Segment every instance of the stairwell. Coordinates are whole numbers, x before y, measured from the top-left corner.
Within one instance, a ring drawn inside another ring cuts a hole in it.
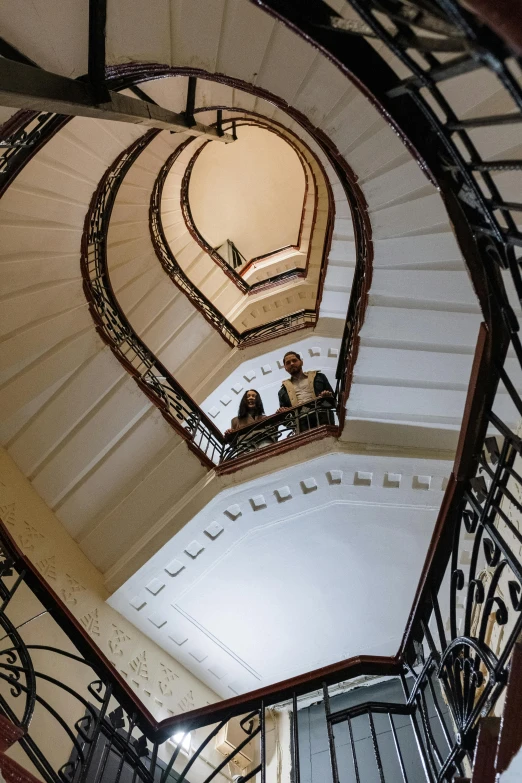
[[[145,25],[139,4],[109,0],[104,38],[108,85],[189,116],[189,94],[199,123],[230,122],[259,116],[312,152],[308,167],[325,170],[319,229],[326,234],[317,242],[310,226],[316,274],[328,260],[324,279],[313,292],[300,283],[288,287],[287,310],[295,311],[292,297],[300,284],[318,320],[312,335],[332,334],[348,345],[341,449],[457,451],[403,643],[396,656],[359,656],[218,704],[208,704],[157,724],[81,630],[47,591],[6,531],[2,531],[3,617],[15,588],[10,567],[36,588],[107,688],[100,724],[112,745],[128,732],[121,760],[131,759],[140,782],[153,783],[158,759],[170,755],[162,783],[170,770],[204,780],[282,779],[280,736],[272,709],[281,709],[293,780],[299,781],[298,698],[318,699],[322,704],[334,783],[345,773],[337,765],[335,727],[344,721],[349,732],[356,783],[359,779],[351,719],[367,717],[380,783],[384,776],[374,715],[387,716],[403,781],[406,781],[393,715],[410,721],[426,779],[496,783],[509,774],[509,766],[522,746],[522,643],[519,637],[508,657],[520,620],[507,627],[506,613],[520,617],[521,574],[517,544],[521,542],[505,506],[506,499],[520,510],[518,463],[522,452],[517,422],[522,411],[518,320],[520,313],[520,61],[490,32],[454,2],[424,6],[333,1],[302,6],[277,0],[217,0],[210,13],[206,0],[155,3]],[[2,299],[0,401],[6,417],[0,426],[1,440],[40,495],[107,578],[125,563],[129,569],[145,535],[152,537],[171,511],[208,501],[218,480],[196,446],[154,404],[140,363],[117,363],[115,346],[89,314],[77,257],[92,226],[84,226],[93,191],[98,192],[117,159],[144,134],[138,125],[75,117],[34,151],[0,200]],[[162,270],[150,234],[151,199],[159,171],[191,133],[161,131],[132,164],[119,188],[106,237],[109,285],[137,337],[198,405],[239,365],[238,351]],[[24,2],[0,14],[11,43],[51,72],[80,76],[87,72],[87,2],[60,7],[43,16]],[[183,168],[172,170],[163,211],[169,242],[184,269],[237,325],[270,318],[285,287],[260,299],[244,318],[243,300],[179,219]],[[356,710],[330,714],[330,689],[361,685],[361,678],[393,677],[404,688],[404,703],[358,705]],[[37,780],[8,754],[31,740],[31,721],[0,719],[0,768],[6,781]],[[433,739],[424,696],[435,675],[444,685],[457,737],[446,737],[450,756]],[[2,653],[11,698],[18,698],[20,672],[31,679],[31,652],[22,644]],[[217,757],[213,739],[239,722],[239,738],[229,756]],[[368,262],[365,283],[352,288],[364,226]],[[197,732],[197,751],[184,759],[179,734]],[[65,779],[40,759],[39,774],[47,783]],[[380,77],[362,70],[377,51]],[[265,467],[238,474],[238,482],[258,479]],[[259,345],[244,350],[266,368]],[[316,479],[302,480],[302,493],[314,495]],[[418,38],[418,30],[436,30],[436,41]],[[371,470],[354,476],[354,483],[372,481]],[[342,483],[339,471],[329,471],[329,486]],[[150,545],[150,555],[161,545],[166,529]],[[252,513],[267,505],[252,494]],[[72,764],[83,779],[82,754]],[[280,487],[277,503],[285,503],[288,487]],[[347,307],[359,295],[355,320]],[[500,654],[488,635],[493,624]],[[212,748],[211,773],[203,750]]]

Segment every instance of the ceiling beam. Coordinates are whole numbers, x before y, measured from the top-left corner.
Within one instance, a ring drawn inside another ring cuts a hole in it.
[[[109,98],[108,92],[105,81],[106,53],[106,15],[107,11],[106,0],[89,0],[89,34],[88,57],[88,74],[97,102],[107,102]]]
[[[136,85],[129,87],[128,89],[136,95],[140,100],[148,102],[153,104],[158,105],[156,101],[155,101],[150,97],[140,88]]]
[[[97,103],[92,87],[89,83],[72,79],[8,59],[0,58],[0,105],[8,107],[60,114],[125,122],[176,132],[190,131],[191,135],[203,137],[228,143],[234,140],[231,134],[220,136],[216,128],[200,124],[189,125],[184,115],[173,112],[148,102],[129,97],[113,91],[108,92],[109,101],[105,103]]]
[[[36,63],[10,44],[4,39],[0,37],[0,57],[7,58],[22,63],[36,67],[40,67]]]
[[[197,78],[191,75],[188,79],[187,94],[186,106],[184,114],[186,119],[189,124],[194,125],[196,121],[195,122],[194,114],[196,93],[197,83]]]

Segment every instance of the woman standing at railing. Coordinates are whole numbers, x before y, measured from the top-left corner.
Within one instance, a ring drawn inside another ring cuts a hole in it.
[[[230,428],[225,433],[225,435],[262,420],[266,418],[261,397],[257,390],[250,389],[246,391],[241,400],[238,411],[238,415],[232,419]]]
[[[271,444],[274,441],[272,437],[265,437],[263,433],[256,428],[251,426],[266,419],[263,403],[260,394],[255,390],[251,389],[246,391],[241,400],[239,405],[238,416],[233,418],[231,422],[231,428],[225,432],[225,436],[229,436],[238,430],[238,433],[235,437],[235,447],[241,451],[245,452],[254,450],[262,446]],[[242,435],[239,431],[248,427],[248,430]]]

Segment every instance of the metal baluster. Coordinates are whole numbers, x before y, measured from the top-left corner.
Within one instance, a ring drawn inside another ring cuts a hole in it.
[[[328,687],[326,683],[323,683],[323,692],[325,715],[327,728],[332,776],[333,783],[340,783],[339,780],[338,767],[336,755],[334,734],[331,719],[330,699],[328,691]]]
[[[348,717],[347,721],[350,740],[351,749],[355,775],[356,783],[360,783],[360,779],[357,758],[353,733],[351,721],[351,718]]]
[[[131,739],[133,730],[135,726],[136,715],[134,713],[130,718],[128,715],[128,730],[126,734],[125,743],[121,749],[120,760],[115,780],[110,783],[118,783],[120,779],[124,764],[127,759],[127,752],[130,746]],[[114,727],[114,730],[117,731],[117,727]]]
[[[439,705],[438,699],[432,679],[432,675],[428,675],[428,683],[437,715],[449,749],[451,750],[452,744],[451,737],[445,720]]]
[[[293,783],[300,783],[300,767],[299,744],[298,718],[297,701],[296,693],[294,691],[292,699],[293,711],[292,736],[292,741],[294,764],[294,779]]]
[[[431,654],[438,660],[439,652],[436,647],[434,639],[428,624],[424,619],[421,619],[421,628],[429,648]]]
[[[429,721],[429,715],[425,698],[424,690],[422,687],[420,694],[418,694],[417,701],[419,708],[425,736],[426,736],[426,743],[430,758],[434,769],[436,769],[435,758],[439,765],[442,766],[443,760],[434,738]]]
[[[371,708],[368,711],[368,715],[371,735],[374,752],[375,757],[381,783],[385,783],[384,772],[382,764],[382,760],[380,754],[374,723],[373,716]]]
[[[228,716],[224,719],[213,728],[195,751],[179,775],[177,783],[182,783],[186,780],[186,776],[195,762],[200,756],[203,750],[228,722],[230,718]],[[165,783],[168,777],[169,768],[161,775],[160,783]]]
[[[415,714],[410,714],[410,721],[422,764],[426,780],[429,783],[433,783],[434,779],[433,774],[426,755],[426,751],[423,744]],[[409,690],[406,679],[403,673],[401,673],[400,678],[405,698],[407,705],[409,702]]]
[[[0,606],[0,614],[4,613],[6,608],[13,596],[24,579],[26,574],[26,570],[22,570],[19,574],[14,584],[7,593],[6,597]]]
[[[160,783],[165,783],[174,767],[176,761],[181,750],[184,737],[185,737],[186,731],[183,731],[181,736],[177,744],[165,769],[162,774],[160,779]]]
[[[401,750],[399,744],[396,730],[393,719],[393,715],[390,713],[388,713],[389,720],[392,734],[402,776],[404,783],[408,783],[408,780],[403,759]]]
[[[158,754],[159,744],[156,740],[153,743],[150,762],[149,768],[151,775],[153,782],[154,780]],[[114,782],[118,783],[118,781]]]
[[[101,708],[100,709],[93,730],[93,734],[91,740],[91,744],[78,783],[84,783],[89,775],[90,769],[98,740],[101,733],[101,725],[105,718],[112,694],[112,683],[104,684],[105,686],[105,691]]]
[[[266,737],[265,714],[265,705],[262,699],[260,710],[260,728],[261,732],[260,739],[261,772],[261,783],[266,783]]]
[[[104,734],[99,734],[98,737],[103,737],[106,743],[103,749],[102,757],[101,762],[94,774],[93,783],[101,783],[105,770],[108,760],[110,751],[112,747],[112,741],[113,737],[112,732],[110,737],[106,738]]]
[[[441,652],[445,650],[447,646],[447,642],[441,613],[438,598],[433,592],[434,591],[430,590],[430,602],[434,613],[439,639]]]

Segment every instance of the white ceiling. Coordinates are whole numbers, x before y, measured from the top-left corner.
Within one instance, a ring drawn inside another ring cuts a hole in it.
[[[192,214],[196,227],[213,247],[218,247],[228,239],[232,240],[243,254],[248,259],[297,243],[305,193],[305,179],[303,167],[296,153],[286,141],[266,129],[246,126],[237,129],[237,141],[233,144],[207,144],[194,166],[190,181],[189,196]]]
[[[398,649],[450,468],[449,462],[332,453],[220,494],[108,600],[111,605],[225,698],[358,654],[394,654]]]

